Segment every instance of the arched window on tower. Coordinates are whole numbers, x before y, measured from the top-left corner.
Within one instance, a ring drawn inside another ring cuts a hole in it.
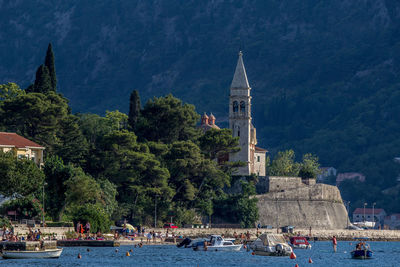
[[[235,101],[233,103],[233,111],[234,113],[238,112],[238,103],[239,102]]]
[[[242,101],[240,103],[240,112],[241,114],[245,114],[245,103],[246,102]]]

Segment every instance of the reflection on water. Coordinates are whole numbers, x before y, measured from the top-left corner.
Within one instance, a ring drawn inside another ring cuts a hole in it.
[[[247,251],[235,252],[212,252],[194,251],[190,249],[178,248],[172,245],[160,246],[145,246],[142,248],[134,248],[131,246],[121,246],[116,253],[115,248],[90,248],[89,253],[85,247],[73,248],[64,248],[62,256],[58,259],[28,260],[0,260],[0,266],[83,266],[87,267],[92,266],[195,266],[285,266],[293,266],[297,263],[300,266],[308,266],[308,261],[310,257],[313,262],[313,266],[341,266],[399,266],[400,247],[400,243],[396,242],[369,242],[374,253],[374,259],[368,260],[356,260],[350,259],[350,252],[355,244],[355,242],[342,242],[338,241],[338,253],[334,253],[330,242],[312,242],[313,246],[311,250],[295,250],[298,259],[292,260],[287,257],[274,257],[256,256]],[[133,248],[130,258],[126,256],[126,252]],[[77,258],[79,252],[82,256],[81,260]]]

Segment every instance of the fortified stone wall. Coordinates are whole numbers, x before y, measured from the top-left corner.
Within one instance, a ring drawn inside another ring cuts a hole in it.
[[[316,185],[304,186],[280,192],[272,192],[261,195],[257,195],[259,212],[259,223],[262,225],[280,226],[291,225],[300,228],[307,228],[311,227],[317,229],[342,229],[346,227],[348,221],[347,212],[343,204],[340,193],[337,187],[323,184],[314,184]]]

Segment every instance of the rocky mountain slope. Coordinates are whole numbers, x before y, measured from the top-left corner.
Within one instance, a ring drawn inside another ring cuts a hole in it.
[[[399,78],[400,34],[400,2],[394,0],[318,1],[312,0],[222,1],[155,1],[60,1],[2,1],[0,3],[0,83],[13,81],[26,88],[33,80],[36,68],[42,62],[47,44],[52,41],[55,54],[59,91],[69,98],[74,112],[102,112],[117,109],[127,112],[129,94],[134,89],[138,89],[143,99],[170,93],[195,105],[199,113],[206,111],[215,114],[220,125],[226,126],[229,88],[239,49],[244,50],[244,59],[253,97],[253,115],[260,145],[273,152],[292,147],[299,154],[309,152],[318,154],[323,165],[331,165],[342,171],[358,171],[367,174],[367,184],[382,189],[394,185],[398,170],[392,158],[398,156],[400,144],[398,140],[400,107]]]

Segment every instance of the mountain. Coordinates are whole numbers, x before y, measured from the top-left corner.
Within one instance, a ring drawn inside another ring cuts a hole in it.
[[[272,152],[292,147],[298,155],[308,152],[317,153],[322,164],[338,168],[340,172],[355,171],[365,173],[369,186],[379,189],[377,195],[364,198],[378,198],[381,190],[395,185],[400,166],[392,161],[395,156],[399,156],[400,71],[400,2],[396,0],[351,0],[335,1],[313,0],[173,1],[151,0],[131,1],[45,1],[41,0],[23,1],[2,1],[0,3],[1,14],[0,21],[0,83],[12,81],[25,88],[32,83],[37,66],[42,63],[48,42],[52,42],[55,54],[58,88],[69,100],[74,112],[93,112],[102,114],[107,110],[120,110],[127,113],[130,91],[138,89],[143,100],[170,93],[196,106],[198,112],[213,112],[221,126],[226,126],[228,111],[228,93],[239,49],[243,50],[249,82],[252,87],[254,124],[257,128],[259,144]],[[352,199],[351,192],[344,199]]]

